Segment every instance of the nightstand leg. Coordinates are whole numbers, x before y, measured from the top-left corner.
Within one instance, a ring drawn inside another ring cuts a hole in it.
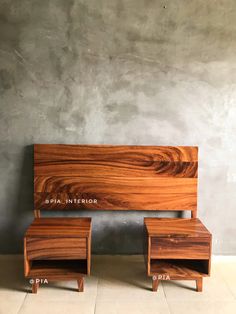
[[[34,283],[32,285],[32,293],[36,294],[39,286],[39,283],[34,281]]]
[[[157,276],[153,276],[152,281],[152,289],[153,291],[157,291],[159,282],[157,278]]]
[[[81,278],[77,280],[78,288],[78,290],[79,292],[83,292],[84,290],[84,279],[82,276]]]
[[[196,288],[197,292],[202,292],[203,280],[202,276],[200,279],[199,277],[196,281]]]

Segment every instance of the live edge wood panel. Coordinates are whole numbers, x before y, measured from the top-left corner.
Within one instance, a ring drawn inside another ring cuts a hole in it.
[[[197,202],[197,183],[198,161],[198,147],[145,146],[123,146],[101,145],[73,145],[51,144],[35,144],[34,149],[34,204],[36,210],[62,210],[81,209],[104,210],[190,210],[196,214]],[[69,199],[95,199],[96,202],[65,203]],[[60,199],[60,203],[47,201]]]

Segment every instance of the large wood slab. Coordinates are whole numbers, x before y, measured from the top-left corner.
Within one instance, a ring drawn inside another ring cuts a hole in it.
[[[163,192],[165,193],[151,193],[147,194],[129,193],[114,193],[110,194],[102,193],[92,194],[86,193],[81,194],[61,193],[35,193],[35,205],[37,209],[44,210],[64,210],[69,209],[74,210],[78,209],[97,210],[195,210],[197,205],[196,200],[196,193],[192,194],[174,193]],[[72,201],[72,204],[67,202]]]
[[[167,177],[176,177],[193,178],[197,177],[197,162],[157,161],[149,161],[141,160],[137,161],[133,160],[127,161],[122,160],[106,161],[99,161],[101,160],[92,161],[76,160],[78,161],[65,160],[63,161],[54,161],[35,164],[35,176],[39,177],[42,176],[57,176],[76,177],[80,176],[97,177],[110,177],[112,176],[125,178],[128,177],[148,177],[152,176]]]
[[[62,177],[58,176],[52,177],[44,176],[36,176],[34,181],[35,185],[35,192],[63,193],[89,193],[93,194],[102,193],[108,194],[115,193],[123,193],[127,194],[127,190],[130,193],[141,193],[145,194],[156,193],[165,193],[167,189],[169,193],[184,194],[196,193],[197,186],[197,182],[195,178],[172,178],[170,181],[170,178],[148,177],[125,177],[125,178],[109,176],[105,177]]]
[[[36,163],[45,161],[49,162],[53,161],[70,160],[70,161],[75,160],[95,161],[93,160],[107,161],[124,160],[133,162],[134,160],[139,161],[139,160],[152,161],[154,160],[159,161],[182,161],[191,162],[198,161],[198,148],[191,146],[149,146],[141,145],[143,146],[131,145],[76,145],[54,144],[34,144],[35,160]]]
[[[34,149],[34,192],[36,210],[65,210],[70,209],[111,210],[187,210],[196,211],[197,205],[197,186],[198,152],[197,147],[146,146],[123,146],[101,145],[70,145],[48,144],[35,144]]]

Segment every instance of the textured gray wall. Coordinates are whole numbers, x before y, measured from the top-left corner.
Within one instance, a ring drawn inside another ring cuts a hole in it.
[[[199,145],[200,151],[199,190],[199,216],[214,235],[214,253],[236,254],[236,234],[235,229],[236,207],[236,18],[236,0],[177,0],[173,1],[163,0],[58,0],[52,1],[20,0],[0,0],[0,140],[0,167],[1,171],[0,192],[0,252],[20,252],[22,248],[22,235],[32,218],[32,143],[97,143],[120,144],[187,145]],[[142,220],[145,212],[126,213],[122,212],[113,213],[93,212],[93,252],[137,253],[142,251]]]

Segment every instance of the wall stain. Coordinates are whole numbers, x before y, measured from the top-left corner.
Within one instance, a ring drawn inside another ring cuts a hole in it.
[[[121,104],[112,103],[105,106],[108,111],[109,121],[112,123],[126,123],[130,121],[132,119],[138,114],[138,110],[137,106],[134,105],[129,103]]]
[[[13,83],[12,75],[5,69],[1,69],[0,72],[0,93],[2,93],[6,90],[8,90],[12,87]]]

